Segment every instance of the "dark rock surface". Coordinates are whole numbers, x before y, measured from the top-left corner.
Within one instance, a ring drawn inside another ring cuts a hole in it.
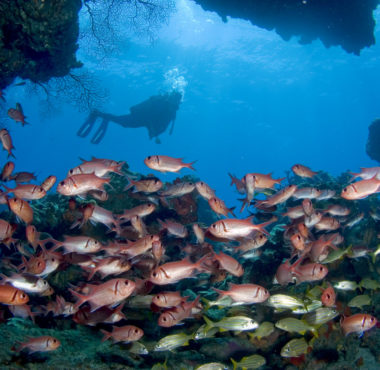
[[[378,161],[380,164],[380,119],[375,119],[369,127],[369,131],[367,143],[366,147],[366,151],[369,157],[374,160]]]
[[[82,65],[76,58],[75,54],[78,48],[77,41],[79,32],[78,13],[82,4],[81,0],[52,0],[46,1],[22,0],[0,0],[0,90],[12,83],[15,78],[29,79],[34,82],[45,82],[54,77],[59,77],[67,75],[69,71]]]
[[[284,40],[288,40],[293,36],[298,37],[301,44],[311,43],[314,39],[320,39],[326,47],[339,45],[348,52],[359,55],[362,49],[375,44],[374,31],[375,23],[372,13],[379,3],[380,0],[272,0],[194,0],[206,10],[217,12],[225,22],[228,16],[248,20],[256,26],[270,30],[275,30]]]

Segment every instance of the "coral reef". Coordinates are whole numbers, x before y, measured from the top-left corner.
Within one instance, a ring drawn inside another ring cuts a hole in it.
[[[0,4],[0,90],[11,84],[16,77],[30,80],[36,83],[46,82],[53,77],[61,77],[67,75],[71,69],[81,67],[82,63],[77,60],[75,54],[78,48],[77,40],[79,33],[78,13],[82,5],[82,0],[52,0],[48,1],[10,0],[2,0]]]
[[[249,20],[253,25],[270,30],[275,30],[284,40],[288,40],[293,36],[299,37],[300,44],[307,44],[319,38],[326,47],[339,45],[348,52],[359,55],[361,50],[374,44],[375,40],[373,33],[375,25],[372,13],[379,4],[378,0],[347,1],[335,0],[312,1],[306,0],[268,0],[264,1],[258,0],[232,1],[224,0],[195,0],[203,9],[217,12],[226,22],[227,16]]]

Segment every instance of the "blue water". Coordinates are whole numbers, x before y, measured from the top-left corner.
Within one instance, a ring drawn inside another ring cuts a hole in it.
[[[147,174],[153,172],[144,166],[143,160],[147,155],[160,154],[182,157],[187,161],[196,161],[196,175],[211,185],[228,206],[236,205],[236,194],[229,184],[228,171],[241,177],[248,172],[274,173],[275,177],[283,177],[293,164],[301,163],[315,170],[324,170],[336,175],[348,169],[356,171],[361,167],[377,165],[364,153],[369,124],[380,115],[380,76],[378,69],[380,58],[380,45],[376,45],[363,50],[360,57],[348,54],[339,47],[325,48],[318,40],[309,45],[299,45],[296,39],[286,42],[273,32],[257,28],[244,20],[232,20],[225,23],[214,13],[206,12],[189,0],[180,0],[177,4],[178,11],[161,30],[157,41],[152,45],[142,39],[124,40],[120,52],[101,65],[81,48],[78,55],[85,66],[99,78],[101,85],[109,89],[110,95],[101,110],[116,114],[127,114],[130,107],[168,88],[169,83],[164,74],[174,70],[186,82],[184,99],[177,114],[174,133],[161,135],[161,144],[150,141],[145,128],[127,129],[114,125],[110,127],[104,140],[98,145],[90,144],[90,137],[83,139],[75,136],[86,115],[63,103],[49,118],[40,113],[44,96],[28,96],[26,87],[11,87],[6,90],[7,108],[21,102],[30,125],[24,127],[9,120],[5,122],[13,138],[17,160],[15,171],[35,171],[40,181],[52,173],[63,179],[68,170],[80,163],[78,157],[88,158],[94,156],[128,161],[132,171]],[[171,181],[176,175],[160,175],[161,179]],[[380,9],[374,13],[376,21],[380,20]],[[376,39],[380,34],[380,29],[377,25],[375,33]],[[2,152],[2,162],[6,163],[6,153]],[[187,174],[192,171],[184,169],[180,174]]]

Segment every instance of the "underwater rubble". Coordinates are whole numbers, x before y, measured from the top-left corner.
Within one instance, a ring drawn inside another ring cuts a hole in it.
[[[0,304],[0,368],[44,368],[155,369],[376,369],[380,361],[379,340],[376,318],[380,317],[379,238],[380,202],[374,190],[367,190],[377,179],[379,168],[365,169],[359,174],[344,173],[336,178],[323,171],[315,172],[301,165],[295,165],[283,179],[272,179],[271,175],[247,174],[242,178],[230,176],[249,218],[238,209],[228,208],[208,185],[193,174],[180,177],[169,183],[161,176],[151,175],[145,176],[131,171],[126,163],[94,158],[70,170],[67,178],[58,183],[57,194],[52,191],[40,199],[30,200],[33,222],[23,222],[24,214],[14,209],[1,211],[2,228]],[[12,193],[20,195],[32,188],[35,194],[39,185],[11,188],[7,181],[3,197],[13,200]],[[361,191],[363,183],[369,196],[353,200],[347,194],[351,188]],[[97,183],[79,192],[81,179]],[[43,280],[46,287],[36,291]],[[179,170],[190,165],[180,163]],[[27,301],[22,286],[26,286]]]

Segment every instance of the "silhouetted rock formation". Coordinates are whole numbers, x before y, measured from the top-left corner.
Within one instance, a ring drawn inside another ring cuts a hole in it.
[[[195,0],[203,9],[217,12],[225,22],[228,16],[248,20],[256,26],[270,30],[274,29],[284,40],[288,40],[293,36],[298,36],[300,44],[307,44],[319,38],[326,47],[341,45],[347,52],[359,55],[361,50],[374,44],[375,40],[373,33],[375,25],[372,13],[380,2],[380,0],[234,0]]]
[[[81,0],[47,0],[43,1],[21,0],[0,0],[0,90],[12,83],[15,78],[29,79],[34,82],[46,82],[52,77],[59,77],[67,75],[72,68],[82,67],[81,63],[77,61],[75,54],[78,48],[77,41],[79,33],[78,14],[82,4]]]
[[[369,157],[374,160],[378,161],[380,164],[380,119],[375,119],[369,127],[369,131],[368,138],[366,146],[366,151]]]

